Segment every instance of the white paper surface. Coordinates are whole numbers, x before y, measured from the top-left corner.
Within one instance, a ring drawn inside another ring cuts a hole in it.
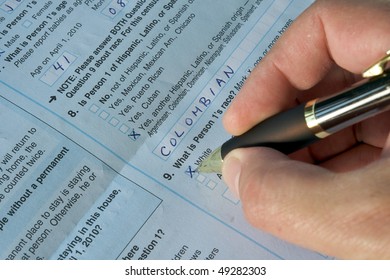
[[[194,172],[200,161],[230,136],[222,129],[221,116],[239,91],[247,75],[294,20],[313,1],[295,0],[202,1],[198,0],[132,1],[103,0],[39,1],[7,0],[0,3],[0,259],[322,259],[327,257],[291,245],[251,227],[244,219],[239,201],[232,196],[218,174],[205,175]]]

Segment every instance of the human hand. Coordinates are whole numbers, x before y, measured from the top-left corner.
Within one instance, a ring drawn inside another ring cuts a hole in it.
[[[224,179],[233,192],[241,199],[244,211],[248,219],[254,226],[295,244],[339,258],[350,259],[369,259],[390,258],[390,111],[331,136],[288,157],[276,151],[266,148],[235,149],[225,157],[222,173]],[[234,135],[239,135],[266,118],[278,112],[319,96],[338,91],[356,82],[358,74],[380,58],[390,49],[390,0],[367,1],[363,0],[318,0],[301,15],[254,70],[224,117],[225,128]]]

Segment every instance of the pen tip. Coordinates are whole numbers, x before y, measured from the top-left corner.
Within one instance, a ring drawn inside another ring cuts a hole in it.
[[[221,149],[219,146],[219,148],[213,151],[205,160],[201,162],[196,171],[202,173],[214,173],[221,172],[222,165],[223,161],[221,155]]]

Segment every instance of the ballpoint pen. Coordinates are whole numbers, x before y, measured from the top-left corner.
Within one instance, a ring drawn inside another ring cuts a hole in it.
[[[224,157],[232,150],[238,148],[261,146],[273,148],[287,154],[291,153],[305,147],[342,129],[348,127],[365,119],[390,109],[390,71],[385,69],[387,64],[390,60],[390,49],[383,58],[365,71],[362,76],[367,79],[338,94],[325,98],[316,99],[275,115],[263,121],[242,135],[234,137],[229,140],[217,149],[198,166],[197,171],[206,173],[221,172]]]

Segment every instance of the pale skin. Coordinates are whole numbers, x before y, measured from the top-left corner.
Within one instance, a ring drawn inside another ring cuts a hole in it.
[[[342,259],[390,259],[390,112],[386,112],[353,127],[344,130],[308,148],[287,156],[268,148],[235,149],[225,158],[222,171],[224,179],[232,191],[240,198],[246,217],[253,226],[300,246]],[[253,71],[223,119],[226,130],[233,135],[239,135],[271,115],[316,97],[339,91],[357,81],[360,73],[383,56],[390,47],[390,0],[318,0],[297,19],[275,46]]]

